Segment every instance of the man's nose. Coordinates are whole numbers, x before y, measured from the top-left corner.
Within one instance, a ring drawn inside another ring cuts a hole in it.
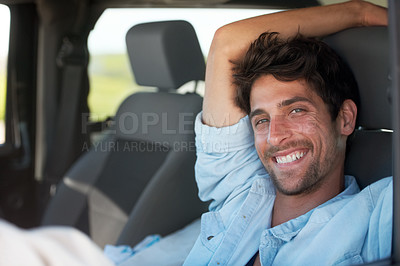
[[[291,131],[288,123],[283,116],[276,116],[270,120],[268,135],[268,139],[267,140],[270,145],[276,146],[280,144],[284,140],[290,137],[291,135]]]

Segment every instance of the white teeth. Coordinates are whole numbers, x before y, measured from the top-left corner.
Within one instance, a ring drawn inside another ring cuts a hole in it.
[[[289,163],[297,160],[303,157],[306,154],[303,152],[296,151],[295,153],[284,156],[280,156],[276,157],[276,159],[277,163],[281,164],[282,163]]]

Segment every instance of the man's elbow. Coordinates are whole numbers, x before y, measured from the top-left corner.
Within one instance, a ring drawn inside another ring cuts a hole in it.
[[[219,28],[215,33],[213,39],[210,49],[210,55],[217,53],[224,56],[229,59],[237,59],[239,54],[240,54],[240,49],[238,49],[238,40],[234,39],[238,37],[232,30],[229,24]]]

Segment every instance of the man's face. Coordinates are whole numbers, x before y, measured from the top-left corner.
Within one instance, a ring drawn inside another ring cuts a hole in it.
[[[342,178],[343,163],[344,161],[346,137],[341,134],[341,122],[332,120],[325,103],[316,93],[309,89],[304,81],[300,80],[289,82],[283,82],[276,80],[271,74],[258,78],[252,88],[250,98],[251,113],[250,117],[255,137],[255,147],[262,162],[269,173],[278,191],[286,195],[296,195],[310,193],[316,190],[326,181],[333,178]]]

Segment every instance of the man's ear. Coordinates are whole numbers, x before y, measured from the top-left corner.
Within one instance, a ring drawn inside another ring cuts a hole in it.
[[[340,122],[341,130],[341,134],[348,136],[349,135],[353,132],[355,127],[357,114],[357,107],[355,103],[351,100],[350,99],[346,99],[343,103],[340,110],[340,115],[339,119],[341,119],[341,124]]]

